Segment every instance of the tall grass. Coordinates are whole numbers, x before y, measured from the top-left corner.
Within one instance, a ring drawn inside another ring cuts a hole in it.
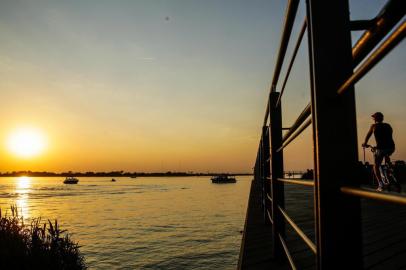
[[[74,270],[79,269],[87,269],[83,255],[80,253],[78,244],[72,241],[66,230],[61,230],[57,221],[53,222],[49,221],[42,223],[40,218],[32,219],[31,224],[25,224],[23,218],[19,213],[17,206],[10,206],[10,215],[7,211],[4,215],[0,208],[0,269],[70,269]]]

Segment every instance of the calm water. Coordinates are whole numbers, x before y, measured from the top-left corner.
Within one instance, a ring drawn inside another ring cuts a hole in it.
[[[250,184],[251,176],[237,178],[237,184],[211,184],[209,177],[135,178],[116,178],[118,182],[111,182],[111,178],[80,178],[79,185],[63,185],[63,178],[0,178],[0,206],[4,211],[11,204],[17,204],[26,219],[41,216],[44,220],[57,218],[63,229],[68,229],[74,240],[80,243],[88,265],[92,269],[236,269],[241,240],[240,232],[243,228]]]

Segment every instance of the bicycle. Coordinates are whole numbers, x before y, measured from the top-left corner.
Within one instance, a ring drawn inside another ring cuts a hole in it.
[[[379,186],[377,190],[378,191],[382,191],[382,187],[384,188],[388,188],[389,192],[391,190],[391,186],[395,186],[395,191],[397,192],[401,192],[401,187],[399,182],[396,178],[394,174],[394,168],[392,163],[391,163],[389,155],[385,155],[384,158],[384,164],[379,165],[379,170],[381,177],[382,183],[384,185],[379,184],[379,180],[375,174],[374,172],[373,175],[373,180],[376,180]],[[363,145],[364,155],[364,164],[365,162],[365,148],[370,148],[372,153],[375,155],[376,150],[377,150],[376,146],[368,145],[368,144],[364,146]]]

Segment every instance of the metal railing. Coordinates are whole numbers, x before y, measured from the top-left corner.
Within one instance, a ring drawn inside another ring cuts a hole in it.
[[[360,21],[349,21],[349,4],[345,1],[330,1],[308,0],[306,4],[307,15],[303,23],[290,60],[282,86],[278,92],[277,87],[300,0],[290,0],[287,5],[282,35],[265,114],[261,137],[254,169],[255,180],[262,183],[262,203],[266,222],[272,226],[273,238],[273,254],[275,258],[286,258],[293,270],[297,268],[286,243],[285,232],[287,222],[315,255],[317,269],[362,269],[362,258],[361,215],[360,202],[361,198],[406,205],[406,197],[387,193],[380,193],[368,188],[362,188],[356,185],[355,165],[358,161],[355,106],[354,85],[398,44],[402,41],[406,34],[405,9],[404,0],[389,0],[376,17],[370,20]],[[298,51],[306,31],[308,31],[311,100],[284,135],[282,125],[281,100]],[[314,179],[306,180],[284,178],[283,167],[283,149],[312,124],[313,129],[314,159]],[[284,184],[289,184],[313,187],[314,197],[316,242],[311,241],[284,209]],[[340,147],[341,153],[333,157],[328,149],[331,141],[341,141]],[[350,31],[365,30],[352,48]],[[328,175],[333,170],[335,175]],[[346,244],[351,241],[351,246]]]

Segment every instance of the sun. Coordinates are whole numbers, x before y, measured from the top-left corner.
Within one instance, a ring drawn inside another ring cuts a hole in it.
[[[37,156],[42,153],[45,147],[45,141],[44,137],[40,131],[36,129],[32,128],[23,128],[16,130],[10,134],[7,140],[7,146],[9,151],[13,154],[19,157],[24,158],[29,158]]]

